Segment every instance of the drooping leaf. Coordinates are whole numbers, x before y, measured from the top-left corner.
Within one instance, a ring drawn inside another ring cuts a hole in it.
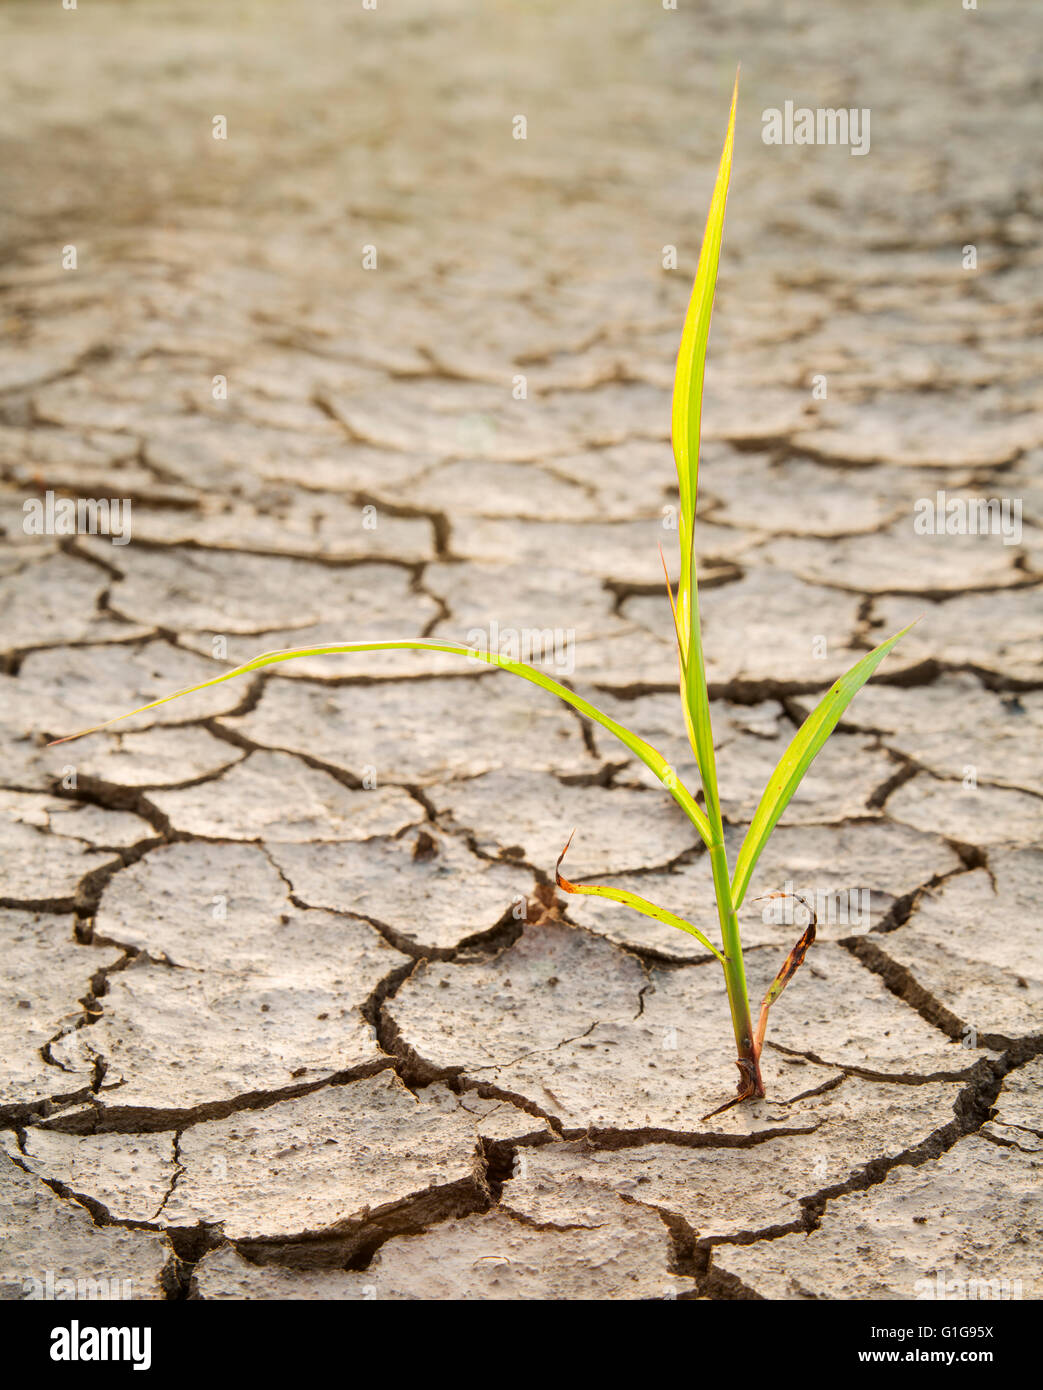
[[[736,910],[741,905],[756,863],[772,831],[796,790],[809,766],[825,743],[853,698],[874,672],[884,658],[914,624],[910,624],[863,657],[831,687],[828,693],[803,723],[771,776],[740,849],[732,880],[732,898]]]
[[[179,698],[261,668],[300,657],[368,651],[406,649],[436,651],[468,657],[502,668],[552,693],[609,731],[647,766],[669,790],[709,846],[712,838],[708,819],[666,760],[654,747],[577,694],[538,669],[500,654],[466,646],[423,639],[354,642],[275,651],[263,654],[236,668],[54,742],[61,743],[85,736],[122,720],[158,707]]]
[[[602,897],[625,905],[644,915],[674,927],[694,937],[718,959],[722,965],[726,964],[725,957],[693,924],[663,908],[633,893],[605,885],[577,885],[566,879],[560,872],[560,866],[573,840],[571,835],[556,863],[556,881],[559,888],[568,893]]]
[[[809,921],[805,930],[786,958],[764,996],[754,1037],[754,1050],[757,1057],[761,1053],[770,1009],[803,963],[808,951],[815,941],[817,928],[817,916],[811,905],[803,895],[785,892],[764,895],[769,898],[792,897],[803,903],[809,912]]]

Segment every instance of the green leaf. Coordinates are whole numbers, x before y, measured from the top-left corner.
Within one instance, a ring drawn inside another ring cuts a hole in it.
[[[698,461],[704,368],[717,276],[732,158],[738,89],[738,74],[734,86],[727,130],[700,253],[698,267],[681,338],[675,374],[672,413],[672,438],[680,495],[679,539],[680,549],[680,574],[674,622],[679,652],[681,694],[687,732],[700,771],[709,821],[720,841],[720,814],[713,740],[701,640],[694,544],[694,533],[698,477]]]
[[[560,867],[572,841],[571,834],[556,864],[556,881],[559,888],[568,893],[602,897],[630,907],[640,913],[674,927],[694,937],[718,959],[722,965],[726,965],[725,957],[692,923],[649,901],[627,891],[604,885],[575,884],[564,878],[560,871]]]
[[[843,676],[838,680],[801,726],[770,778],[739,852],[732,881],[732,897],[736,911],[741,904],[757,861],[773,830],[808,768],[831,734],[850,702],[895,645],[914,624],[910,624],[863,657]]]
[[[672,410],[672,440],[680,493],[679,541],[680,547],[680,574],[677,604],[678,629],[682,664],[687,661],[692,596],[692,560],[704,367],[716,283],[732,157],[738,90],[738,74],[735,81],[728,125],[700,253],[697,271],[682,333],[675,374]]]
[[[261,668],[305,656],[399,649],[436,651],[464,656],[498,666],[554,694],[586,716],[603,726],[649,767],[672,794],[708,846],[712,838],[708,819],[666,760],[655,748],[572,691],[538,669],[499,654],[465,646],[422,639],[359,642],[280,650],[264,654],[234,669],[54,742],[63,743],[95,732],[123,719],[148,711],[187,695]]]
[[[687,730],[700,772],[709,822],[716,832],[718,843],[723,839],[719,802],[714,745],[702,648],[697,583],[693,564],[690,633],[688,657],[684,672],[684,705]]]

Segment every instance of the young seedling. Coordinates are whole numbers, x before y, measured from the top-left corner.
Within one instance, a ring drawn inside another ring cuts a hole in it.
[[[740,1078],[736,1096],[721,1108],[764,1094],[760,1063],[768,1012],[804,958],[815,937],[813,920],[764,996],[756,1029],[752,1022],[737,915],[760,856],[774,828],[812,762],[836,726],[849,703],[908,628],[871,650],[837,681],[799,729],[770,778],[731,870],[727,861],[702,647],[694,541],[701,409],[705,358],[715,289],[732,158],[738,83],[736,78],[728,125],[677,360],[672,407],[672,439],[679,486],[680,577],[675,597],[667,580],[678,654],[680,695],[684,722],[701,778],[703,806],[654,746],[539,669],[496,652],[428,639],[411,639],[351,642],[269,652],[225,673],[69,737],[78,738],[178,698],[259,669],[301,657],[394,649],[415,649],[456,654],[500,667],[555,695],[610,732],[657,776],[687,816],[708,848],[721,934],[719,948],[690,922],[634,894],[613,887],[571,883],[559,872],[568,844],[556,865],[556,881],[562,891],[608,898],[690,934],[718,959],[723,969],[736,1046]]]

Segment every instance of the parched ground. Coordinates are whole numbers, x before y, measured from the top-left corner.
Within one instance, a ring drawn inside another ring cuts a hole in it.
[[[0,10],[1,146],[7,189],[0,217],[0,501],[2,1080],[0,1284],[15,1299],[61,1280],[108,1280],[146,1298],[892,1298],[1041,1295],[1043,1262],[1040,882],[1043,524],[1038,136],[1041,17],[1000,3],[854,6],[658,3],[224,4],[82,0],[77,10],[12,2]],[[771,768],[816,696],[880,636],[921,617],[823,753],[759,866],[742,919],[758,998],[800,929],[767,921],[754,897],[790,884],[824,902],[820,941],[771,1018],[766,1100],[702,1120],[736,1082],[720,969],[695,940],[602,900],[552,900],[553,862],[574,825],[569,874],[627,885],[716,932],[707,857],[675,803],[604,731],[505,674],[454,659],[399,653],[307,660],[216,687],[76,745],[44,742],[278,647],[369,637],[558,631],[561,675],[688,770],[657,542],[677,573],[668,397],[736,60],[744,69],[735,167],[707,382],[698,548],[723,801],[733,854]],[[763,144],[760,112],[785,104],[870,108],[870,151]],[[24,502],[56,494],[132,500],[132,539],[25,534]],[[1018,502],[1017,535],[917,534],[915,505],[938,496]],[[834,910],[857,889],[858,921]]]

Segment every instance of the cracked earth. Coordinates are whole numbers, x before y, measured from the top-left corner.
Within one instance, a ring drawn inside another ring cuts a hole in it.
[[[912,1299],[940,1276],[1043,1292],[1043,947],[1040,940],[1043,527],[1038,139],[1031,120],[1042,38],[1038,19],[883,2],[866,29],[843,7],[704,4],[701,15],[593,2],[480,10],[472,4],[285,8],[95,2],[74,13],[15,2],[0,15],[5,102],[0,337],[0,933],[3,937],[0,1294],[20,1299],[32,1279],[130,1280],[136,1298]],[[772,1015],[764,1061],[768,1098],[702,1121],[735,1088],[729,1020],[718,965],[694,939],[602,899],[553,897],[553,861],[575,825],[568,874],[629,887],[717,934],[708,859],[682,812],[619,744],[541,691],[446,655],[389,652],[303,660],[207,690],[72,746],[45,742],[284,646],[421,634],[465,642],[474,628],[572,630],[574,687],[645,736],[690,777],[657,543],[677,577],[669,403],[674,361],[737,59],[744,74],[734,173],[707,377],[698,543],[709,681],[731,858],[774,764],[818,695],[880,637],[922,614],[817,760],[760,863],[740,921],[757,999],[800,931],[766,919],[755,897],[790,884],[836,904],[851,889],[868,896],[868,921],[822,920],[818,943]],[[787,101],[871,107],[872,151],[764,146],[759,112]],[[23,501],[46,493],[132,499],[132,541],[23,534]],[[937,493],[1024,499],[1019,538],[915,535],[914,505]]]

